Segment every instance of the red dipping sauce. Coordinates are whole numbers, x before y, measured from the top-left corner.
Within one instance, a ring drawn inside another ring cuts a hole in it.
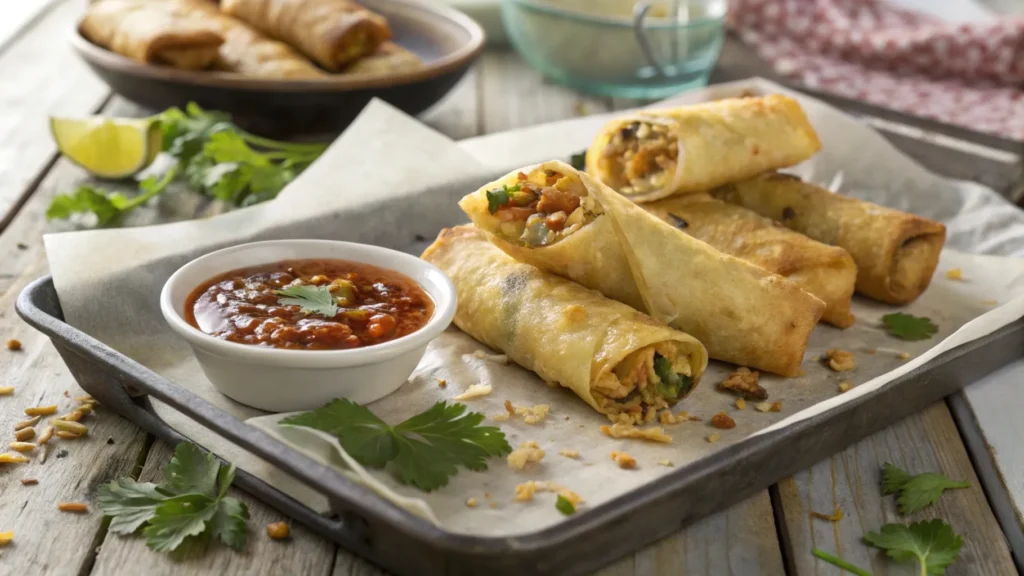
[[[334,259],[310,259],[285,261],[231,271],[204,282],[188,296],[185,306],[185,321],[206,333],[231,342],[285,349],[308,350],[335,350],[359,348],[394,340],[420,329],[431,319],[435,304],[418,284],[400,273],[367,264]]]

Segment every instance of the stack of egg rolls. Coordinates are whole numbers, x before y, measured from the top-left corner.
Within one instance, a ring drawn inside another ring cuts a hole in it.
[[[468,225],[443,231],[421,257],[439,267],[455,284],[459,305],[454,319],[455,325],[479,342],[506,353],[511,359],[547,381],[570,389],[595,409],[618,420],[624,414],[630,422],[650,421],[653,411],[673,405],[694,390],[707,364],[707,352],[700,342],[637,311],[586,288],[513,259],[491,244],[480,230]]]
[[[553,161],[515,171],[463,198],[459,204],[477,227],[489,233],[494,244],[517,260],[560,275],[627,304],[697,338],[714,358],[791,377],[798,373],[810,333],[824,311],[825,303],[781,276],[717,250],[663,222],[594,179],[564,163]]]
[[[889,304],[906,304],[918,298],[928,286],[936,268],[946,235],[945,226],[936,221],[831,192],[787,174],[771,173],[721,187],[711,192],[714,197],[751,210],[781,223],[790,229],[823,243],[844,248],[857,264],[856,290],[862,294]]]

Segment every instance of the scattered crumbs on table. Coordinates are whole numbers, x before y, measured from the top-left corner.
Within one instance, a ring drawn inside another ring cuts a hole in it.
[[[46,445],[52,437],[55,430],[53,426],[46,426],[40,434],[38,440],[37,438],[37,443],[41,445]]]
[[[37,444],[30,442],[26,442],[17,441],[9,443],[9,448],[17,452],[22,453],[26,453],[34,451],[37,447]]]
[[[279,541],[287,539],[290,534],[290,527],[286,522],[281,521],[277,522],[273,522],[266,525],[266,532],[269,537],[274,540]]]
[[[68,390],[64,390],[63,393],[64,397],[69,398],[71,397],[69,392]]]
[[[559,453],[561,456],[572,459],[580,459],[580,453],[575,450],[569,450],[561,450]]]
[[[945,277],[950,280],[964,281],[963,272],[961,268],[953,268],[945,272]]]
[[[522,470],[530,463],[540,462],[545,457],[545,451],[538,446],[537,442],[531,440],[523,443],[509,454],[507,458],[507,462],[509,467],[515,470]]]
[[[564,420],[568,421],[570,418],[567,414],[565,417],[564,415]]]
[[[21,484],[25,486],[36,485],[38,484],[38,480],[33,478],[24,478],[20,480]]]
[[[68,455],[68,451],[66,449],[63,449],[59,450],[55,457],[58,459],[64,458]]]
[[[15,439],[20,442],[26,442],[32,439],[35,435],[35,429],[30,427],[28,428],[24,428],[15,432]]]
[[[28,462],[30,460],[22,454],[18,453],[0,453],[0,464],[15,464]]]
[[[16,247],[20,250],[27,250],[29,247],[29,245],[23,242],[17,242]]]
[[[622,469],[634,469],[637,467],[635,458],[627,453],[618,451],[612,451],[610,454],[610,458]]]
[[[435,379],[439,387],[443,389],[447,386],[447,382],[446,380],[441,378],[435,377]]]
[[[471,497],[466,500],[465,505],[470,508],[475,508],[478,506],[478,502],[476,498],[475,497]]]
[[[847,381],[844,380],[839,383],[838,387],[839,393],[844,393],[851,389],[851,382]]]
[[[6,531],[4,532],[0,532],[0,545],[5,545],[10,543],[14,538],[14,531]]]
[[[546,417],[550,410],[550,405],[546,404],[540,404],[530,407],[515,407],[515,413],[523,417],[523,421],[527,424],[532,425],[543,420]]]
[[[742,398],[737,398],[734,403],[736,408],[739,410],[744,410],[746,406],[746,401]]]
[[[728,374],[726,378],[718,384],[718,389],[725,391],[736,393],[747,399],[756,400],[766,400],[768,397],[768,393],[759,383],[759,371],[752,371],[745,367],[740,367]]]
[[[504,402],[504,407],[506,411],[510,416],[516,414],[515,408],[510,399],[506,399]]]
[[[63,512],[84,513],[88,513],[88,506],[86,503],[78,502],[62,502],[57,505],[59,511]]]
[[[814,511],[809,512],[810,517],[828,521],[835,523],[843,519],[844,514],[841,508],[837,505],[831,515]]]
[[[760,412],[764,413],[771,412],[781,412],[782,406],[781,402],[763,402],[755,405],[755,409]]]
[[[904,351],[897,354],[897,357],[902,360],[906,360],[911,358],[910,354]]]
[[[672,443],[672,438],[665,433],[663,428],[659,427],[652,427],[644,429],[636,428],[633,424],[621,422],[616,422],[612,426],[602,425],[599,430],[605,435],[613,438],[628,439],[637,439],[663,443]]]
[[[22,345],[21,341],[17,339],[11,338],[6,341],[6,349],[10,351],[22,351]]]
[[[981,304],[988,307],[995,307],[999,305],[999,301],[997,300],[991,299],[981,300]]]
[[[18,431],[22,429],[34,426],[41,420],[41,416],[37,415],[27,420],[21,421],[14,425],[14,430]]]
[[[674,467],[674,465],[672,461],[667,459],[661,459],[657,461],[657,465],[668,467]]]
[[[716,414],[711,418],[710,425],[715,428],[722,429],[731,429],[735,428],[736,424],[735,420],[729,416],[726,412],[723,411]]]
[[[506,412],[501,413],[497,414],[491,416],[492,419],[496,421],[506,421],[510,419],[510,415]]]
[[[48,416],[56,413],[58,409],[58,405],[47,405],[45,406],[38,406],[26,408],[24,410],[25,415],[32,417],[37,416]]]
[[[538,486],[537,482],[531,480],[524,483],[519,484],[515,486],[515,495],[514,497],[516,501],[525,502],[532,500],[537,490]]]
[[[14,386],[4,386],[0,388],[0,396],[9,396],[14,394],[15,390]]]
[[[453,398],[453,400],[460,401],[466,401],[478,398],[491,394],[493,390],[492,386],[489,384],[473,384],[466,390]]]
[[[106,442],[107,445],[114,445],[115,443],[115,439],[114,441],[113,437],[108,437],[107,441]]]
[[[714,443],[719,441],[720,439],[720,434],[716,433],[712,433],[706,437],[706,441],[709,443]]]
[[[852,371],[855,367],[854,357],[853,353],[845,350],[832,348],[828,350],[825,355],[825,362],[829,368],[836,372]]]

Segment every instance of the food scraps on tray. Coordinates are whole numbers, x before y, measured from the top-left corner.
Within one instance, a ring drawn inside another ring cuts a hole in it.
[[[422,328],[432,316],[434,304],[428,295],[414,281],[398,272],[362,263],[331,259],[310,259],[285,261],[226,272],[205,282],[193,290],[186,301],[185,321],[204,332],[231,342],[286,349],[329,350],[360,348],[400,338]]]

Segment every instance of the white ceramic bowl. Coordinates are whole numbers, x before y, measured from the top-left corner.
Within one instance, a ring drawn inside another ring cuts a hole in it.
[[[162,289],[160,302],[163,316],[172,329],[187,340],[208,379],[220,392],[243,404],[271,412],[284,412],[315,409],[336,398],[346,398],[361,404],[376,400],[396,390],[406,381],[421,359],[429,342],[446,329],[452,321],[457,303],[454,285],[438,268],[411,255],[380,247],[337,241],[309,240],[281,240],[245,244],[217,251],[193,260],[172,275]],[[291,350],[235,343],[216,338],[187,323],[184,318],[185,300],[194,289],[211,278],[232,270],[293,259],[339,259],[370,264],[399,272],[419,284],[436,305],[433,315],[420,330],[394,340],[363,348],[325,351]]]

